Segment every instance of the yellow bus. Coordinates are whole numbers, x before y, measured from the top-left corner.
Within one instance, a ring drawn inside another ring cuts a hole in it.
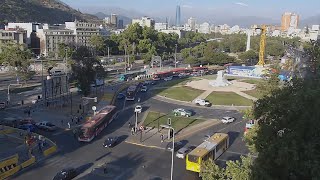
[[[201,163],[209,159],[215,160],[224,153],[229,146],[229,138],[228,134],[222,133],[215,133],[215,134],[206,140],[196,148],[194,150],[187,154],[186,159],[186,169],[190,171],[197,172],[199,173],[201,170]]]

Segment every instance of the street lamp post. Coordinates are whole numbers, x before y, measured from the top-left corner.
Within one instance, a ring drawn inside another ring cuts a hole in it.
[[[177,66],[177,44],[175,44],[175,69]]]
[[[174,134],[175,134],[174,128],[168,125],[161,125],[162,129],[163,128],[169,129],[169,133],[172,129],[173,133],[173,139],[172,144],[173,142],[172,150],[171,165],[171,180],[173,180],[173,173],[174,159],[174,152],[175,138]]]
[[[7,97],[8,105],[10,102],[10,86],[23,86],[20,84],[9,84],[8,86]]]

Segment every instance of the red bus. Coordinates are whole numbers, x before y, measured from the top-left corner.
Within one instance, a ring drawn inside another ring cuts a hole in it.
[[[88,121],[81,126],[79,135],[78,140],[84,142],[89,142],[93,140],[94,138],[95,137],[115,119],[117,115],[116,106],[113,106],[110,105],[106,106],[97,112],[95,116],[94,116]]]

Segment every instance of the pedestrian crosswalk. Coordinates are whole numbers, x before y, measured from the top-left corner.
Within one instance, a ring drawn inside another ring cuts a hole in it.
[[[56,156],[54,157],[53,157],[44,161],[44,166],[47,168],[60,168],[57,170],[62,170],[62,169],[71,167],[76,168],[77,168],[82,165],[85,164],[84,160],[80,159],[82,158],[77,158],[77,159],[69,157],[63,156]]]

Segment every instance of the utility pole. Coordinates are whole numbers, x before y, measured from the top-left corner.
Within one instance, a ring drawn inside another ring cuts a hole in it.
[[[124,49],[125,47],[125,54],[124,58],[125,64],[125,74],[127,71],[127,61],[126,57],[127,51],[127,47],[125,45]]]
[[[107,49],[108,49],[107,53],[108,51],[108,61],[110,57],[110,49],[108,45]]]
[[[175,44],[175,68],[177,68],[177,44]]]

